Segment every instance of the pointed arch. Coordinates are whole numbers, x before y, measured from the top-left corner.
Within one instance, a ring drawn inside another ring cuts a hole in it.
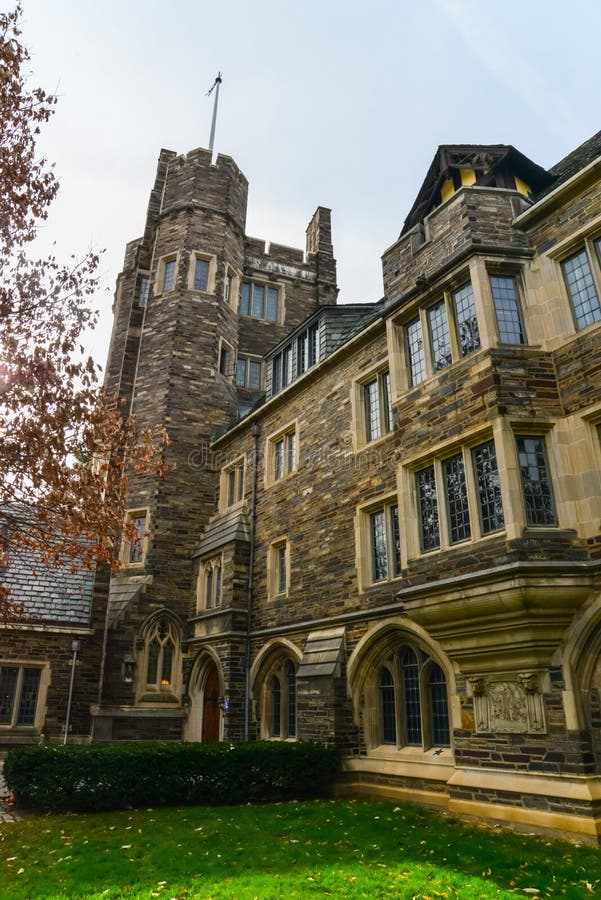
[[[140,627],[139,637],[136,643],[137,683],[137,699],[142,702],[154,702],[160,694],[162,703],[167,699],[178,703],[182,690],[182,672],[181,647],[183,636],[183,626],[178,616],[170,609],[163,607],[149,615]]]
[[[384,745],[398,749],[405,747],[413,748],[450,747],[451,738],[449,693],[455,694],[455,679],[452,665],[438,644],[419,626],[404,617],[398,617],[371,627],[353,651],[348,664],[348,686],[353,705],[355,720],[363,729],[366,746],[370,749]]]
[[[303,655],[297,646],[287,639],[279,638],[271,641],[263,647],[253,662],[250,675],[251,695],[262,738],[278,740],[295,739],[297,735],[296,671]]]
[[[576,618],[568,631],[563,645],[555,656],[553,662],[562,666],[565,688],[563,693],[567,727],[575,731],[596,727],[599,758],[601,762],[601,729],[596,723],[601,721],[601,595],[594,602]]]
[[[216,652],[210,645],[203,645],[198,651],[193,661],[187,682],[186,690],[188,705],[187,719],[184,728],[184,739],[190,741],[216,742],[223,739],[223,716],[222,705],[224,694],[224,681],[222,665]]]

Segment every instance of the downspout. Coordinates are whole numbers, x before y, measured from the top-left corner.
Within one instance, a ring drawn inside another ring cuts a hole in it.
[[[256,502],[259,455],[258,451],[259,425],[255,422],[252,427],[251,433],[253,438],[252,461],[252,484],[250,508],[250,533],[249,556],[249,569],[247,593],[246,651],[245,666],[245,695],[244,718],[244,740],[249,741],[250,709],[250,684],[251,650],[250,634],[251,630],[251,618],[253,598],[253,588],[256,512]]]

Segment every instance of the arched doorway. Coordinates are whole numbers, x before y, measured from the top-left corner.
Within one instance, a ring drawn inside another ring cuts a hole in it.
[[[219,674],[216,666],[213,661],[207,668],[205,677],[202,701],[202,721],[201,742],[218,742],[220,735]]]
[[[187,720],[184,729],[184,739],[190,741],[217,742],[222,738],[222,734],[220,698],[223,694],[223,690],[219,665],[212,652],[203,649],[196,658],[193,666],[188,684],[189,703]]]

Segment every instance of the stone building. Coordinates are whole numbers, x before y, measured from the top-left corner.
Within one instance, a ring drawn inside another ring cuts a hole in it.
[[[64,739],[66,729],[71,740],[90,733],[90,704],[97,698],[108,579],[84,569],[78,572],[68,565],[51,568],[40,552],[22,548],[16,549],[10,539],[10,528],[26,530],[32,526],[31,516],[24,507],[14,504],[3,507],[0,517],[0,540],[5,539],[8,546],[6,564],[0,567],[0,585],[8,589],[18,611],[18,620],[0,628],[0,749],[2,753],[16,744]]]
[[[601,831],[601,179],[601,132],[547,171],[510,146],[440,146],[397,239],[383,254],[384,297],[376,303],[339,304],[329,209],[318,207],[308,227],[305,250],[264,243],[245,233],[247,182],[231,158],[196,150],[184,156],[162,151],[143,237],[128,245],[117,287],[107,382],[142,424],[164,423],[171,437],[166,478],[133,478],[130,516],[141,537],[121,547],[123,568],[110,584],[103,677],[90,714],[94,739],[148,738],[316,740],[339,746],[346,756],[340,790],[404,797],[466,814],[597,839]]]

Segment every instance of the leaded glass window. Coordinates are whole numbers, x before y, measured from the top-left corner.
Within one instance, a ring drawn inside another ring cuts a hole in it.
[[[380,412],[380,408],[378,392],[378,380],[374,379],[363,386],[363,392],[365,408],[366,436],[366,440],[369,441],[379,438],[381,434]]]
[[[34,726],[38,702],[41,677],[41,669],[37,667],[5,665],[0,665],[0,725],[9,727],[22,726]]]
[[[463,457],[461,453],[444,461],[443,469],[449,528],[449,537],[450,543],[456,543],[470,538],[471,533],[468,501]]]
[[[478,500],[481,530],[484,535],[489,534],[504,527],[504,518],[500,484],[494,441],[491,440],[472,449],[472,456],[474,475]]]
[[[390,671],[386,666],[382,666],[379,671],[378,688],[381,723],[381,742],[385,744],[396,744],[397,742],[395,689],[392,675]]]
[[[240,288],[239,311],[242,316],[250,316],[250,304],[251,282],[242,282]]]
[[[294,429],[271,440],[271,444],[273,456],[271,471],[271,480],[276,481],[296,470],[297,466],[297,445],[296,430]]]
[[[386,533],[384,509],[370,514],[371,545],[372,549],[372,571],[373,581],[386,579],[388,575],[387,558]]]
[[[277,577],[278,593],[284,593],[287,589],[287,545],[282,545],[277,550]]]
[[[450,745],[450,729],[446,679],[441,667],[421,650],[409,645],[404,645],[375,669],[373,686],[378,719],[373,732],[373,743],[383,745],[419,747],[425,750],[432,746],[440,748]]]
[[[165,293],[173,290],[175,284],[176,270],[176,259],[165,261],[164,267],[163,290]]]
[[[143,562],[147,525],[147,516],[144,511],[139,513],[132,513],[128,514],[128,524],[133,525],[133,534],[128,544],[127,561],[131,565]]]
[[[480,339],[472,286],[469,282],[460,289],[453,293],[458,342],[460,354],[464,356],[480,348]]]
[[[569,295],[577,328],[581,329],[593,323],[601,320],[601,309],[586,249],[583,249],[562,262],[562,270]]]
[[[281,698],[282,696],[280,680],[278,675],[274,675],[272,678],[271,687],[271,703],[272,711],[271,734],[274,737],[280,737],[281,733]]]
[[[267,561],[268,565],[268,587],[270,597],[278,597],[285,594],[288,590],[289,559],[288,558],[289,549],[287,540],[283,539],[273,543],[269,548]]]
[[[254,318],[264,318],[265,290],[264,285],[257,284],[253,284],[252,291],[252,295],[251,316]]]
[[[420,694],[418,658],[413,648],[406,648],[403,652],[401,658],[401,667],[405,731],[405,737],[407,745],[422,745],[422,737]]]
[[[288,737],[296,737],[296,672],[294,664],[289,660],[285,667],[287,690],[287,725]]]
[[[397,504],[388,503],[369,513],[369,544],[371,563],[371,582],[376,582],[400,576],[401,572],[400,535],[398,509]]]
[[[436,480],[434,466],[429,466],[416,473],[417,491],[419,516],[421,547],[424,552],[440,547],[440,536]]]
[[[518,455],[526,513],[527,524],[531,526],[551,526],[557,524],[552,488],[547,464],[544,441],[542,437],[534,436],[516,436]]]
[[[207,292],[209,276],[209,261],[198,257],[195,262],[194,276],[193,289]]]
[[[137,287],[136,298],[137,306],[142,309],[146,308],[148,302],[150,287],[150,280],[148,276],[139,276]]]
[[[415,386],[426,378],[426,367],[422,329],[421,320],[418,318],[408,324],[405,331],[409,380],[409,386]]]
[[[490,276],[490,282],[492,295],[497,321],[500,342],[511,344],[524,344],[525,340],[519,305],[516,283],[514,277],[500,276]]]
[[[291,659],[281,659],[271,668],[270,673],[263,685],[262,694],[265,704],[265,710],[261,720],[263,737],[276,738],[284,740],[297,738],[297,701],[296,664]]]
[[[245,280],[240,283],[239,310],[240,315],[277,322],[279,317],[279,288],[273,285]]]
[[[429,666],[428,695],[430,710],[430,719],[432,743],[439,746],[449,746],[450,740],[448,705],[446,683],[444,674],[439,666],[433,663]]]
[[[377,439],[392,430],[393,422],[389,372],[386,370],[379,373],[373,378],[362,384],[365,425],[365,441],[369,442]]]
[[[149,687],[164,688],[172,685],[174,672],[174,660],[176,645],[176,637],[172,623],[168,618],[164,617],[157,621],[147,636],[146,644],[147,648],[146,682]]]
[[[428,309],[427,314],[432,354],[432,366],[434,371],[438,371],[452,364],[452,356],[450,336],[445,301],[441,300],[438,304]]]
[[[278,320],[278,304],[279,292],[277,288],[271,287],[267,287],[267,296],[266,317],[268,321],[274,322]]]
[[[222,564],[221,555],[203,563],[200,574],[200,578],[204,580],[201,583],[201,595],[199,599],[201,608],[208,610],[212,609],[221,605],[222,595]]]

